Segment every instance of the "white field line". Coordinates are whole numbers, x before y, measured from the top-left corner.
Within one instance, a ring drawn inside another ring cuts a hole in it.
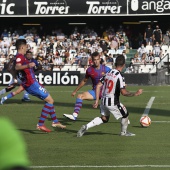
[[[156,97],[151,97],[149,101],[150,102],[148,102],[143,114],[141,115],[143,116],[147,116],[149,113],[151,107],[155,98]]]
[[[152,123],[170,123],[170,121],[152,121]]]
[[[44,168],[48,169],[47,168],[51,169],[49,168],[143,168],[147,167],[156,168],[170,168],[170,165],[123,165],[113,166],[107,165],[109,166],[105,165],[107,166],[94,166],[90,165],[86,166],[72,165],[68,166],[32,166],[29,168],[39,169]]]

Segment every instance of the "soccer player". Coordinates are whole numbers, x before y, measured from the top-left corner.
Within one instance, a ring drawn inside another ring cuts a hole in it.
[[[80,94],[78,94],[75,105],[73,114],[64,114],[63,116],[72,120],[76,120],[80,111],[80,110],[82,106],[83,100],[94,100],[96,99],[96,95],[95,92],[96,86],[100,79],[103,75],[110,70],[110,68],[106,66],[100,64],[100,56],[98,52],[93,52],[91,56],[92,56],[92,60],[94,64],[87,69],[86,72],[85,78],[81,81],[77,88],[73,91],[71,95],[74,96],[76,95],[77,91],[83,87],[86,83],[89,78],[91,78],[92,82],[92,90],[89,90]]]
[[[26,90],[25,92],[24,89],[21,85],[16,91],[12,92],[12,96],[11,93],[6,96],[2,97],[1,101],[1,105],[2,104],[7,100],[22,92],[23,90],[24,92],[24,93],[22,101],[30,101],[29,94]],[[41,68],[42,67],[38,64],[37,60],[33,59],[32,56],[32,52],[29,50],[28,49],[26,53],[26,57],[30,62],[34,62],[35,64],[34,71],[40,70]],[[17,83],[21,84],[21,80],[17,79],[16,82],[19,82]],[[16,68],[12,69],[11,68],[11,72],[16,72],[16,70],[13,70]],[[10,90],[10,92],[14,87],[15,89],[15,83],[13,88],[11,86]],[[11,74],[14,75],[14,74],[15,73]],[[17,77],[16,75],[15,77]]]
[[[51,117],[53,122],[52,123],[52,127],[66,128],[65,127],[67,126],[62,125],[56,117],[56,114],[53,103],[54,103],[53,99],[50,95],[46,90],[46,89],[39,84],[35,77],[35,74],[33,68],[35,67],[35,63],[34,62],[30,62],[24,55],[26,54],[27,48],[26,40],[24,39],[18,39],[16,42],[16,48],[18,52],[17,56],[16,57],[16,64],[15,68],[18,72],[18,76],[21,81],[22,81],[21,86],[21,88],[25,89],[28,93],[39,98],[40,99],[45,101],[44,107],[43,107],[39,121],[37,125],[37,129],[38,129],[45,132],[51,132],[51,130],[47,128],[44,124],[45,121],[48,115],[48,113]],[[13,95],[12,92],[11,95]]]
[[[140,89],[134,93],[127,91],[125,87],[125,83],[124,78],[121,74],[121,72],[123,69],[125,65],[125,59],[123,55],[121,55],[116,58],[116,60],[115,64],[116,68],[109,71],[106,75],[101,78],[99,83],[97,84],[96,93],[96,98],[95,102],[93,106],[95,108],[97,108],[99,102],[100,90],[100,89],[103,85],[102,92],[102,96],[101,103],[100,107],[101,117],[97,117],[87,124],[82,126],[80,130],[77,133],[77,137],[81,137],[88,129],[101,124],[103,123],[107,123],[109,121],[110,113],[117,119],[121,119],[121,131],[120,135],[123,136],[134,136],[136,135],[127,131],[128,123],[128,116],[129,114],[126,108],[119,100],[120,93],[124,96],[130,97],[131,96],[138,96],[142,93],[143,89]]]
[[[2,95],[6,93],[7,92],[9,92],[16,87],[16,85],[21,83],[21,82],[17,77],[16,71],[15,68],[16,61],[16,57],[13,57],[13,59],[12,57],[7,65],[7,70],[10,74],[11,72],[12,77],[13,77],[11,81],[7,87],[1,90],[0,91],[0,95]],[[29,94],[25,91],[23,96],[22,101],[26,101],[24,102],[30,101]],[[36,66],[38,67],[37,63],[38,64],[36,60],[32,62],[35,62]],[[22,39],[24,38],[19,38]]]

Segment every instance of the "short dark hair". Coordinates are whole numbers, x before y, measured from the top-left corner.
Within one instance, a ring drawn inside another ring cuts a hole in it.
[[[26,40],[24,39],[17,39],[16,42],[16,49],[18,50],[19,49],[21,45],[26,45]]]
[[[32,51],[28,50],[27,49],[26,54],[29,53],[31,53],[32,55]]]
[[[122,55],[118,55],[115,61],[115,64],[116,68],[118,66],[123,66],[125,63],[125,57]]]
[[[97,52],[93,52],[91,55],[93,61],[94,57],[99,56],[99,53]]]

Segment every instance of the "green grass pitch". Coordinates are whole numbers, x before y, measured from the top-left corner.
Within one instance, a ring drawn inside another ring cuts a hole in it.
[[[64,130],[58,129],[53,129],[51,126],[51,120],[49,117],[44,124],[53,131],[48,134],[36,130],[36,125],[38,121],[42,107],[44,102],[30,95],[32,101],[28,103],[21,102],[22,93],[7,101],[2,105],[0,107],[0,116],[6,116],[13,121],[25,139],[27,145],[29,158],[31,162],[32,169],[77,169],[86,169],[90,170],[95,169],[117,169],[121,170],[140,169],[170,169],[170,105],[170,86],[127,86],[127,90],[131,91],[135,91],[140,88],[144,90],[143,95],[136,97],[120,97],[121,101],[127,108],[130,114],[129,118],[131,123],[128,128],[129,131],[137,135],[134,137],[120,137],[120,123],[111,115],[109,123],[105,124],[89,129],[82,138],[77,138],[76,134],[80,127],[100,115],[100,110],[91,108],[94,101],[84,101],[82,108],[77,121],[71,121],[63,117],[64,112],[72,114],[76,97],[71,97],[71,93],[76,87],[64,86],[47,86],[46,88],[50,93],[55,101],[54,104],[58,119],[68,127]],[[152,123],[149,128],[142,128],[139,123],[139,120],[144,111],[147,104],[151,97],[156,97],[149,112]],[[91,89],[91,86],[85,86],[78,93]]]

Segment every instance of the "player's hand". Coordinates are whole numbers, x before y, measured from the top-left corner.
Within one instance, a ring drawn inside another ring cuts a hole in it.
[[[28,68],[32,68],[35,67],[35,63],[33,62],[32,62],[28,64]]]
[[[142,94],[143,93],[143,89],[139,89],[135,94],[135,96],[138,96]]]
[[[98,106],[98,101],[95,101],[94,105],[93,103],[93,108],[97,108]]]
[[[76,92],[74,90],[71,95],[73,98],[76,94]]]

